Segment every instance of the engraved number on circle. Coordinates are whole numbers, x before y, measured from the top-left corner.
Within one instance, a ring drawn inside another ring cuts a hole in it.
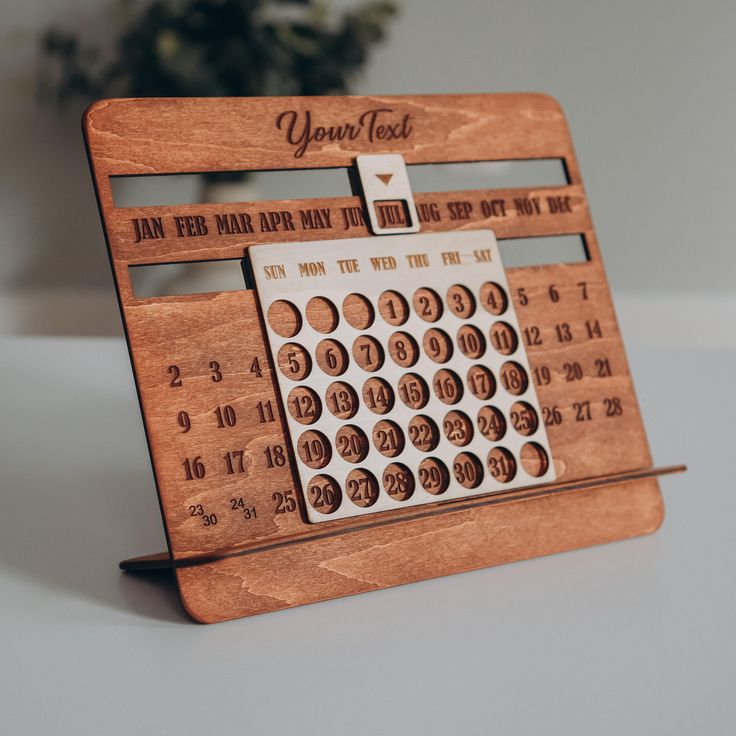
[[[324,297],[318,296],[310,299],[307,304],[306,309],[306,318],[312,328],[316,331],[325,334],[327,334],[335,330],[339,321],[339,316],[338,311],[332,302]]]
[[[267,314],[267,319],[274,332],[280,336],[286,338],[292,338],[301,330],[302,324],[302,318],[298,309],[290,302],[283,300],[277,300],[270,305]]]
[[[464,446],[470,443],[474,432],[472,423],[465,413],[455,410],[447,413],[443,421],[443,428],[445,435],[450,442],[457,446]]]
[[[424,490],[433,495],[439,495],[443,493],[447,490],[449,483],[449,474],[445,465],[439,459],[432,457],[423,459],[420,464],[418,470],[419,481]]]
[[[382,293],[379,298],[378,303],[378,310],[384,320],[389,324],[395,326],[401,325],[408,319],[409,313],[409,308],[407,303],[403,296],[397,292],[389,290]]]
[[[462,452],[456,456],[453,462],[453,472],[456,479],[462,486],[469,489],[477,487],[481,482],[483,475],[483,469],[481,464],[477,457],[471,453],[467,452]]]
[[[443,311],[443,307],[441,299],[437,293],[430,289],[422,287],[415,291],[412,300],[412,305],[415,311],[422,320],[429,322],[436,322],[441,316]]]
[[[388,343],[388,348],[389,354],[395,363],[402,367],[407,368],[412,366],[417,362],[419,355],[419,349],[417,344],[413,337],[405,332],[395,332],[390,337]]]
[[[305,348],[296,343],[285,343],[279,350],[277,357],[277,363],[283,375],[292,380],[297,381],[303,380],[311,371],[312,363],[309,355]]]
[[[516,396],[523,394],[526,390],[528,386],[528,377],[523,367],[516,362],[510,361],[503,364],[500,370],[499,374],[501,382],[505,390],[509,393]]]
[[[308,484],[307,493],[307,497],[311,506],[320,513],[325,514],[330,514],[337,510],[340,505],[341,499],[341,491],[339,486],[333,478],[323,473],[312,478]]]
[[[404,501],[412,496],[415,486],[414,478],[410,470],[404,465],[400,463],[390,463],[383,472],[382,477],[382,483],[385,490],[390,497],[397,501]]]
[[[359,468],[351,471],[347,476],[345,485],[348,498],[358,507],[365,508],[372,506],[378,498],[379,492],[378,482],[373,474],[363,468]]]
[[[489,452],[487,461],[490,474],[497,482],[504,483],[510,482],[516,476],[516,462],[512,454],[506,449],[502,447],[495,447]]]
[[[529,436],[535,433],[539,424],[537,413],[531,405],[525,402],[515,402],[512,406],[510,412],[511,423],[515,430],[523,436]]]
[[[349,360],[347,352],[341,344],[335,340],[331,339],[326,339],[319,342],[315,351],[316,362],[322,371],[331,376],[338,376],[345,372],[348,366]]]
[[[483,365],[474,365],[467,371],[467,380],[468,386],[472,394],[477,398],[483,400],[489,399],[495,394],[496,388],[496,381],[491,371]]]
[[[396,423],[388,420],[380,420],[374,427],[372,434],[373,443],[377,450],[383,455],[390,458],[396,457],[403,451],[405,443],[403,432]]]
[[[471,359],[477,359],[485,352],[486,346],[485,339],[479,329],[472,325],[465,324],[461,326],[457,333],[457,342],[462,353],[467,357]]]
[[[534,442],[528,442],[522,448],[520,455],[521,464],[525,471],[532,477],[538,477],[542,476],[547,472],[549,465],[548,455],[542,446]]]
[[[313,469],[319,469],[323,468],[330,462],[332,455],[332,450],[329,442],[325,435],[318,431],[314,430],[308,430],[299,437],[297,444],[297,450],[300,458],[307,466]]]
[[[504,355],[509,355],[515,352],[518,346],[518,338],[513,328],[505,322],[500,321],[494,323],[490,329],[490,339],[492,344],[496,351]]]
[[[447,292],[447,304],[452,313],[459,318],[466,319],[470,317],[475,311],[475,300],[471,292],[464,286],[457,284],[450,287]]]
[[[429,390],[427,385],[423,378],[417,374],[413,373],[407,373],[400,378],[398,384],[398,389],[399,395],[403,403],[410,408],[416,410],[423,408],[427,403],[429,399]]]
[[[325,396],[325,400],[331,413],[339,419],[345,420],[354,416],[358,409],[358,399],[356,393],[350,385],[344,382],[338,381],[328,385]]]
[[[372,377],[365,382],[362,389],[362,394],[363,400],[366,405],[372,412],[380,415],[388,413],[393,407],[395,400],[393,390],[389,384],[383,379]]]
[[[304,386],[298,386],[289,393],[288,400],[288,409],[290,414],[297,422],[307,425],[312,424],[318,420],[322,410],[320,399],[314,391]]]
[[[485,310],[494,316],[498,316],[504,313],[508,306],[508,298],[503,288],[495,282],[486,282],[481,286],[480,293],[480,301]]]
[[[478,413],[477,418],[477,422],[480,433],[489,441],[496,442],[500,440],[506,433],[506,421],[502,413],[498,408],[489,405],[481,408]]]
[[[375,372],[384,364],[384,352],[380,343],[374,338],[368,335],[361,335],[354,341],[352,349],[353,358],[362,369],[368,372]]]
[[[436,448],[439,441],[439,431],[436,424],[430,417],[423,415],[417,415],[411,419],[408,425],[408,432],[411,443],[418,449],[424,452],[428,452]]]
[[[338,430],[335,437],[335,444],[338,454],[345,460],[352,463],[362,462],[368,454],[369,447],[368,440],[364,432],[359,428],[353,425],[345,425]]]
[[[353,293],[346,296],[342,304],[342,310],[345,318],[349,325],[358,330],[363,330],[369,328],[374,320],[374,310],[372,305],[366,297],[360,294]]]
[[[447,369],[440,369],[435,375],[433,381],[433,388],[436,395],[444,404],[454,404],[461,400],[463,389],[461,381],[455,373]]]
[[[444,363],[448,361],[452,355],[453,351],[452,343],[448,335],[443,331],[437,328],[433,328],[426,331],[422,341],[424,350],[431,360],[438,363]]]

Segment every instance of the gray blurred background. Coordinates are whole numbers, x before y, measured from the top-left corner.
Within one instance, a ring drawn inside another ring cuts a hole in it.
[[[403,0],[401,14],[353,87],[354,93],[403,93],[542,91],[557,97],[566,111],[626,337],[650,343],[677,341],[687,334],[696,344],[736,343],[735,249],[731,219],[735,164],[736,97],[734,93],[736,5],[733,1],[667,2],[518,1],[511,3],[465,0],[441,3]],[[0,180],[0,334],[122,334],[80,130],[81,102],[62,112],[39,102],[35,91],[36,36],[55,20],[104,41],[110,34],[110,15],[96,0],[27,0],[3,6],[0,54],[2,176]],[[334,0],[334,8],[354,5],[347,0]]]

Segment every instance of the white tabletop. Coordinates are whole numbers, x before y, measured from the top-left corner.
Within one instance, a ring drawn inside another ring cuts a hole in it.
[[[0,620],[0,732],[4,734],[264,734],[488,733],[651,734],[732,733],[736,717],[736,648],[735,644],[736,492],[733,482],[736,351],[631,349],[629,355],[656,464],[688,463],[689,474],[662,479],[668,516],[662,529],[652,536],[211,626],[191,624],[180,608],[174,587],[162,574],[155,577],[119,573],[116,562],[125,557],[164,549],[164,539],[125,347],[122,339],[18,338],[0,338]]]

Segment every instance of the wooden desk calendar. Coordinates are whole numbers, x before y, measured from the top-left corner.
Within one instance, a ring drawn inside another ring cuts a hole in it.
[[[172,566],[186,610],[198,621],[213,622],[649,533],[659,527],[664,511],[656,476],[679,468],[653,468],[577,164],[563,114],[555,101],[539,94],[394,97],[106,100],[94,104],[85,114],[84,129],[155,474],[169,552],[120,563],[124,569]],[[110,177],[135,175],[338,167],[349,172],[355,196],[278,201],[120,208],[113,201]],[[562,159],[569,182],[563,186],[412,194],[406,165],[549,158]],[[141,299],[132,292],[130,269],[135,266],[223,259],[243,261],[243,290]],[[586,261],[503,269],[498,240],[579,233],[588,252]]]

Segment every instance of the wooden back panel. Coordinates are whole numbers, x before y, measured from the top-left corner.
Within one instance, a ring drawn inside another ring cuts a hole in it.
[[[558,103],[545,95],[490,95],[323,98],[188,99],[107,100],[96,103],[85,114],[84,129],[141,404],[169,546],[185,606],[198,620],[213,621],[652,531],[661,522],[662,506],[644,431],[586,199],[565,119]],[[570,182],[565,186],[416,194],[423,231],[492,228],[499,239],[568,234],[582,234],[589,257],[585,262],[508,269],[508,278],[545,418],[558,479],[552,491],[570,491],[552,498],[539,491],[390,512],[375,519],[346,520],[309,525],[291,469],[275,387],[254,293],[249,290],[168,297],[136,298],[128,269],[134,265],[241,258],[249,245],[369,236],[358,196],[281,201],[116,208],[109,177],[194,172],[350,167],[358,153],[400,152],[408,164],[553,158],[562,159]],[[234,427],[222,426],[216,410],[231,405],[238,418]],[[176,421],[183,410],[192,419],[188,432]],[[505,532],[511,519],[518,527],[518,536]],[[387,544],[395,544],[398,556],[387,555]],[[447,549],[466,551],[447,560]]]

